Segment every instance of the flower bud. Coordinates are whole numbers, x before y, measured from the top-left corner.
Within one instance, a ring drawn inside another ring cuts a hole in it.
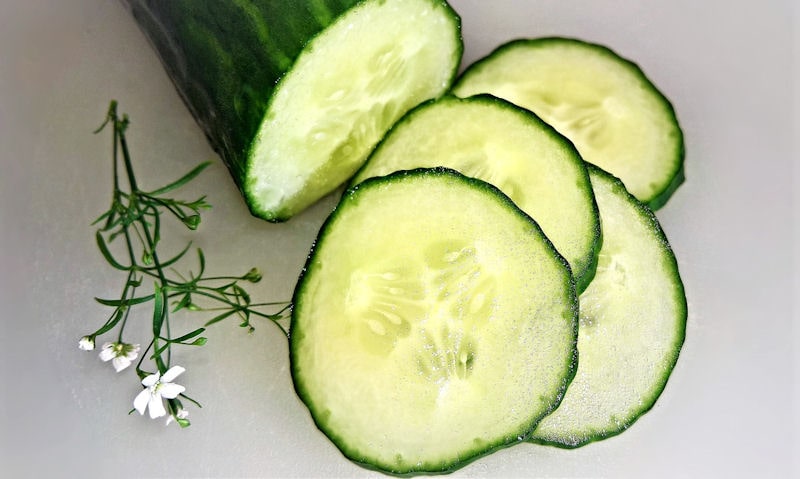
[[[78,344],[79,349],[86,351],[90,351],[94,349],[95,345],[94,337],[90,336],[83,336],[79,341],[79,346]]]
[[[262,275],[258,269],[254,267],[249,270],[247,274],[243,277],[243,279],[250,282],[255,283],[259,282],[262,278]]]
[[[194,230],[199,226],[201,219],[199,215],[192,215],[182,218],[182,221],[189,229]]]

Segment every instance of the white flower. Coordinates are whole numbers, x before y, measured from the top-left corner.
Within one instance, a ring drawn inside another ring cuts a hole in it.
[[[149,414],[152,419],[164,416],[166,413],[162,398],[173,399],[186,389],[182,386],[171,382],[186,370],[180,366],[174,366],[166,371],[163,376],[158,373],[147,376],[142,381],[142,385],[146,387],[135,398],[133,404],[135,408],[142,416],[146,408],[149,408]]]
[[[105,343],[99,355],[100,359],[105,362],[110,360],[117,373],[121,371],[129,366],[133,360],[137,358],[140,347],[138,344],[116,343]]]
[[[166,420],[166,425],[167,425],[171,424],[174,420],[178,419],[178,420],[187,418],[189,416],[189,412],[183,408],[179,408],[173,417],[173,415],[169,415]]]
[[[83,336],[79,341],[78,348],[85,351],[90,351],[94,349],[95,345],[94,338],[90,336]]]

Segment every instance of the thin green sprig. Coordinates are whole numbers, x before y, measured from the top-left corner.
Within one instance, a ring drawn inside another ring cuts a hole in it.
[[[253,302],[242,283],[258,283],[263,277],[256,267],[239,276],[206,276],[206,258],[201,248],[195,248],[198,264],[196,272],[180,273],[175,267],[193,247],[191,241],[176,254],[163,259],[158,249],[161,238],[162,215],[173,217],[191,230],[196,230],[201,223],[201,211],[210,208],[204,196],[192,201],[177,200],[163,195],[182,187],[197,177],[210,163],[202,163],[178,179],[154,190],[143,190],[138,186],[125,135],[129,122],[127,115],[117,115],[117,101],[111,101],[105,121],[94,133],[98,133],[110,126],[113,131],[112,155],[113,161],[113,193],[110,207],[91,224],[100,225],[95,235],[96,243],[101,254],[112,267],[127,274],[118,299],[95,298],[100,304],[113,308],[106,322],[93,333],[82,338],[80,345],[82,349],[93,349],[96,338],[117,328],[116,352],[121,355],[129,345],[123,342],[123,335],[135,306],[152,304],[152,338],[136,365],[136,372],[141,380],[156,374],[163,376],[172,367],[172,347],[177,346],[204,346],[208,340],[203,334],[208,326],[232,317],[251,333],[254,329],[251,319],[256,318],[270,320],[288,337],[287,320],[291,306],[290,302]],[[182,311],[208,313],[209,317],[202,326],[181,334],[173,333],[172,315]],[[182,393],[177,397],[167,399],[167,412],[182,428],[189,425],[180,398],[200,406],[198,402]],[[109,245],[115,240],[123,242],[124,255],[114,254]],[[146,370],[143,366],[145,359],[151,360],[157,371]],[[151,284],[153,289],[145,293],[138,292]],[[135,359],[139,349],[137,344],[134,354],[127,356]],[[126,179],[127,189],[122,186]]]

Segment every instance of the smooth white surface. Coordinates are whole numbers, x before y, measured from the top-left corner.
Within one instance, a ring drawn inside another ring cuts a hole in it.
[[[116,376],[111,367],[77,348],[78,337],[98,327],[108,312],[91,298],[116,294],[122,278],[102,262],[89,223],[107,207],[110,191],[109,137],[90,133],[102,121],[109,99],[116,98],[132,119],[129,140],[142,183],[156,187],[203,160],[214,159],[214,165],[186,190],[186,197],[207,193],[213,206],[194,241],[206,251],[211,268],[219,272],[245,271],[252,266],[263,268],[266,279],[250,292],[262,300],[288,299],[311,241],[334,201],[330,197],[285,225],[270,225],[249,216],[222,163],[215,158],[132,19],[114,0],[6,0],[0,4],[0,339],[0,465],[4,477],[248,477],[379,476],[346,461],[317,429],[294,393],[289,375],[286,342],[277,329],[263,323],[251,337],[229,322],[213,327],[206,348],[178,350],[178,362],[187,368],[180,381],[205,407],[191,410],[193,425],[187,431],[127,414],[138,386],[132,370]],[[573,451],[528,445],[503,450],[454,473],[452,477],[793,477],[793,455],[798,458],[798,351],[792,347],[797,338],[798,247],[798,142],[798,19],[795,2],[649,1],[606,0],[593,2],[453,0],[454,7],[462,14],[466,65],[509,39],[563,34],[601,43],[636,61],[673,102],[686,135],[687,181],[658,215],[678,257],[690,308],[686,345],[672,378],[656,407],[623,435]],[[145,319],[131,333],[148,330]]]

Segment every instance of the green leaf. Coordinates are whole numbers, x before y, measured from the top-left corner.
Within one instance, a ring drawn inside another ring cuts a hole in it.
[[[193,331],[170,341],[174,343],[187,341],[201,334],[205,331],[205,330],[206,329],[201,327]]]
[[[205,257],[203,252],[202,249],[198,248],[197,250],[199,263],[199,271],[197,277],[200,278],[203,276],[205,269]]]
[[[99,303],[103,305],[113,307],[117,307],[130,306],[143,303],[150,301],[154,299],[154,295],[149,295],[147,296],[124,299],[113,300],[100,298],[95,297],[94,299]]]
[[[186,308],[191,304],[191,297],[190,293],[185,293],[187,294],[184,294],[180,301],[177,302],[172,310],[173,314],[181,309]]]
[[[162,346],[156,349],[152,355],[151,354],[151,359],[156,359],[160,362],[160,355],[166,350],[170,348],[173,342],[166,339],[166,343]]]
[[[155,283],[154,301],[153,324],[153,333],[154,337],[159,337],[160,335],[164,320],[167,314],[167,312],[164,307],[165,299],[163,291],[161,287],[158,283]]]
[[[126,229],[122,227],[108,234],[108,238],[107,242],[113,242],[118,236],[126,233]],[[103,231],[107,231],[109,230],[103,229]]]
[[[234,293],[244,301],[245,305],[249,305],[251,301],[250,295],[240,286],[238,284],[234,284],[233,287]]]
[[[199,210],[204,209],[210,209],[211,205],[206,201],[206,196],[202,196],[193,202],[186,204],[186,206],[199,213]]]
[[[172,265],[178,262],[188,251],[192,247],[192,242],[188,243],[184,249],[175,256],[166,261],[162,261],[158,266],[146,267],[148,268],[141,268],[149,271],[156,270],[160,268],[164,268]]]
[[[124,309],[118,309],[107,323],[93,334],[94,337],[104,334],[114,328],[119,322],[123,317],[124,313]]]
[[[148,193],[147,194],[154,196],[160,195],[178,188],[189,182],[200,174],[204,169],[210,165],[210,162],[204,162],[199,165],[180,178],[158,189]]]
[[[128,271],[132,268],[129,266],[125,266],[121,264],[115,259],[113,255],[110,251],[107,246],[104,238],[102,234],[98,231],[96,234],[96,241],[101,253],[108,263],[113,267],[117,269],[125,271]]]
[[[235,280],[234,282],[227,283],[223,285],[212,289],[219,292],[223,294],[226,294],[227,289],[233,289],[233,288],[236,284]]]
[[[160,231],[161,231],[160,216],[159,212],[155,206],[151,206],[149,209],[153,212],[153,221],[152,230],[153,228],[152,245],[149,246],[155,251],[157,245],[160,241],[161,236]],[[147,223],[143,221],[142,222],[145,228]]]
[[[204,326],[206,326],[206,327],[221,321],[227,318],[232,315],[237,311],[235,310],[230,310],[216,316],[210,320],[206,322]]]
[[[107,222],[105,227],[102,229],[106,230],[108,229],[108,225],[112,218],[114,214],[114,210],[110,209],[104,213],[92,222],[91,225],[93,226],[99,223],[104,220],[104,219],[109,218],[109,222]]]

